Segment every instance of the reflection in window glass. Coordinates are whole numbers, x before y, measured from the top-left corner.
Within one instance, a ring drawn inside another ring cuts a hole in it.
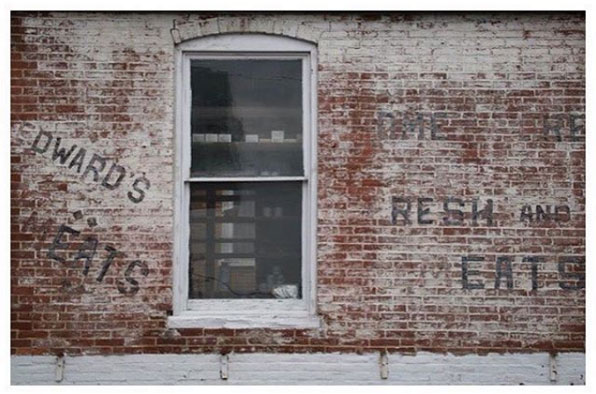
[[[189,299],[219,298],[301,298],[301,246],[302,184],[298,182],[210,182],[190,184],[191,196],[197,196],[190,208],[190,274]],[[194,216],[194,207],[204,214]]]
[[[262,59],[198,60],[191,60],[192,107],[191,112],[192,146],[191,176],[254,176],[303,175],[302,152],[302,61],[296,59],[280,60]]]

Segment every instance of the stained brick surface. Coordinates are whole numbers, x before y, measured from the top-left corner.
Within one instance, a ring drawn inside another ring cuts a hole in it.
[[[290,14],[16,13],[11,17],[11,333],[13,354],[79,354],[255,351],[276,352],[391,350],[478,353],[490,351],[584,351],[585,330],[584,288],[585,244],[585,69],[584,14],[578,13],[443,13]],[[182,40],[226,32],[258,32],[302,38],[318,45],[318,215],[317,304],[323,323],[321,330],[240,330],[166,329],[167,315],[172,306],[174,158],[174,43],[170,31],[175,18]]]

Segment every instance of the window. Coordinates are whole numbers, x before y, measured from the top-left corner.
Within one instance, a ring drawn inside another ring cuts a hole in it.
[[[177,122],[176,218],[174,280],[174,312],[168,321],[171,327],[318,327],[315,309],[316,144],[315,91],[316,52],[314,45],[295,39],[257,34],[229,34],[202,38],[180,44],[177,51]]]

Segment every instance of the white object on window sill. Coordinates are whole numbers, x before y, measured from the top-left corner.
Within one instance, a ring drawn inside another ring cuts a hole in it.
[[[289,298],[294,299],[298,298],[298,287],[295,285],[283,285],[272,288],[272,293],[275,298],[282,299],[287,299]]]

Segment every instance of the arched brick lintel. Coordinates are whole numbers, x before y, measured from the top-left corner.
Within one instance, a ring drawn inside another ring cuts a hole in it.
[[[177,21],[175,25],[176,34],[172,34],[176,44],[194,39],[213,35],[237,33],[257,33],[289,37],[298,39],[317,44],[321,36],[326,30],[308,23],[293,20],[281,19],[270,17],[264,17],[255,16],[251,17],[218,17],[201,20]]]

